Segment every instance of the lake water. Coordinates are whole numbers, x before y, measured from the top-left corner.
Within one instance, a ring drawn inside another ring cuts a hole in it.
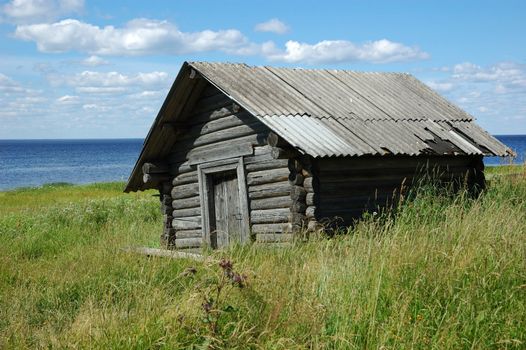
[[[113,181],[126,181],[142,148],[143,139],[109,139],[107,140],[0,140],[0,191],[25,186],[37,186],[51,182],[85,183]],[[495,136],[517,152],[518,156],[513,162],[518,163],[524,163],[526,156],[526,135],[518,135],[514,136]],[[510,160],[496,157],[488,157],[484,160],[487,165],[509,164]]]

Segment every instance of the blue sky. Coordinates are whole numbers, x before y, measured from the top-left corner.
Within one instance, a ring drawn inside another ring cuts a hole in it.
[[[152,1],[13,0],[0,2],[0,139],[35,138],[103,138],[144,137],[157,113],[182,63],[187,60],[243,62],[254,65],[382,71],[399,71],[411,73],[477,118],[479,124],[493,134],[526,134],[526,1],[221,1]]]

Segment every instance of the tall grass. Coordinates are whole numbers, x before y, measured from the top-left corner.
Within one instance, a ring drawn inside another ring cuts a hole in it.
[[[132,245],[150,245],[157,241],[161,224],[157,200],[148,194],[122,195],[111,185],[84,198],[83,193],[92,191],[88,186],[57,186],[49,195],[49,189],[33,189],[0,194],[13,198],[0,204],[0,348],[187,348],[350,349],[373,348],[393,349],[526,348],[526,177],[522,168],[523,177],[506,178],[494,177],[485,193],[474,199],[462,193],[454,195],[423,187],[415,198],[404,203],[395,214],[368,215],[346,234],[329,239],[321,237],[283,247],[239,246],[223,252],[204,252],[209,258],[203,262],[149,258],[123,253],[119,248]],[[235,271],[248,275],[245,288],[225,285],[215,302],[217,327],[213,330],[203,303],[224,279],[217,262],[221,258],[232,260]],[[33,198],[36,205],[27,209],[15,198]],[[63,198],[69,193],[72,199],[55,202],[50,197]]]

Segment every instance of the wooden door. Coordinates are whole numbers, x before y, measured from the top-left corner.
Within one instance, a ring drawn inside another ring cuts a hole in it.
[[[228,172],[224,173],[212,174],[212,187],[213,191],[210,211],[212,215],[210,224],[211,228],[211,244],[213,248],[218,248],[227,246],[232,243],[241,241],[242,223],[243,218],[241,213],[241,209],[237,176],[236,172]]]

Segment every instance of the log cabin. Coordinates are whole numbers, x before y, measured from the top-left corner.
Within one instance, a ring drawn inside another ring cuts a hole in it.
[[[236,242],[286,242],[297,236],[332,224],[349,225],[366,211],[377,210],[396,200],[402,191],[431,169],[441,181],[462,183],[472,188],[484,188],[483,156],[506,156],[512,154],[509,149],[477,125],[472,116],[451,103],[409,74],[399,73],[374,73],[339,70],[254,67],[242,64],[195,62],[184,62],[147,136],[142,150],[125,188],[126,192],[153,189],[159,190],[163,219],[161,242],[170,248],[224,247]]]

